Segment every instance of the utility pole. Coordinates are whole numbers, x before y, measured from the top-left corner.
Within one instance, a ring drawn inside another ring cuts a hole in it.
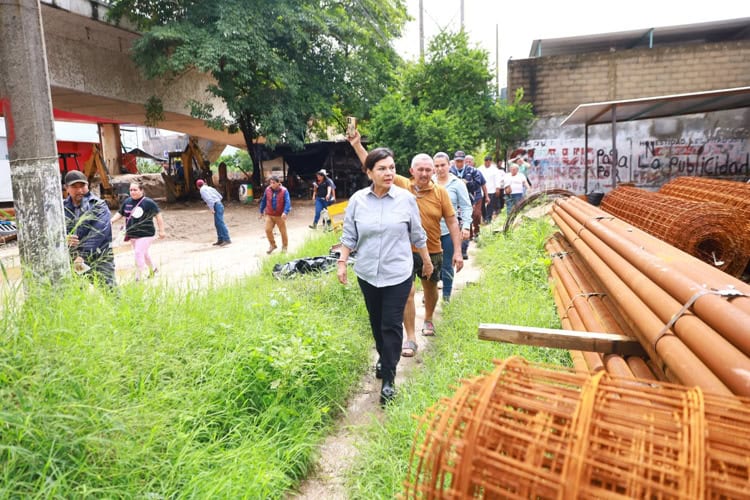
[[[424,15],[423,0],[419,0],[419,37],[420,61],[424,61]]]
[[[55,139],[48,71],[39,0],[5,0],[0,3],[0,67],[4,68],[4,74],[0,82],[0,96],[3,100],[3,112],[6,122],[13,194],[18,226],[19,253],[23,268],[35,282],[56,284],[71,273],[65,237],[65,228],[57,150]]]
[[[499,70],[499,24],[496,24],[496,59],[495,63],[496,67],[496,100],[500,100],[500,93]]]
[[[464,0],[460,0],[460,27],[461,31],[464,31]]]

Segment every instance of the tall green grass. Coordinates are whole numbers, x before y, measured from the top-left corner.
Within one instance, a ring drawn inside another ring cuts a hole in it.
[[[479,340],[477,336],[478,323],[501,323],[553,328],[559,328],[559,321],[547,280],[549,263],[543,248],[544,242],[554,229],[546,219],[526,221],[507,238],[500,233],[484,232],[480,238],[481,251],[477,258],[483,273],[479,281],[454,295],[451,302],[443,307],[441,320],[436,324],[437,332],[428,349],[420,354],[423,362],[410,381],[399,388],[399,396],[387,409],[387,418],[366,428],[360,444],[360,453],[350,472],[348,482],[350,497],[360,499],[393,498],[402,491],[413,439],[418,424],[413,415],[420,415],[442,397],[450,396],[462,378],[471,377],[493,370],[492,360],[517,355],[538,362],[571,366],[568,351],[506,344]]]
[[[4,302],[0,330],[0,497],[7,498],[189,498],[280,498],[308,473],[318,444],[366,368],[372,343],[359,289],[339,285],[334,273],[302,276],[294,280],[278,281],[270,276],[272,263],[294,258],[277,256],[265,264],[258,275],[227,286],[177,289],[166,285],[140,287],[134,284],[120,287],[119,294],[109,294],[78,280],[68,287]],[[335,238],[329,235],[306,244],[299,255],[324,255]]]

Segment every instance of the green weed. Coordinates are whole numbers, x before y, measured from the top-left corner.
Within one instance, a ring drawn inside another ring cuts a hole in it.
[[[0,323],[0,497],[217,498],[280,498],[309,472],[314,451],[366,368],[371,344],[363,303],[356,287],[339,286],[333,273],[301,276],[294,280],[279,281],[270,276],[273,263],[294,256],[278,257],[265,263],[259,275],[228,285],[190,288],[121,286],[118,294],[104,293],[78,278],[70,286],[15,300],[7,294]],[[301,255],[324,255],[335,238],[329,235],[304,246]]]

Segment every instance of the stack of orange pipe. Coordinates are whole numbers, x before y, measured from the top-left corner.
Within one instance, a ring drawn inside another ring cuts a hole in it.
[[[626,322],[608,296],[602,292],[603,288],[596,278],[591,275],[570,244],[558,233],[546,243],[546,248],[553,258],[550,271],[552,276],[555,301],[563,327],[569,330],[613,333],[622,335],[633,336]],[[570,351],[577,371],[592,373],[604,369],[610,374],[627,378],[664,379],[664,375],[655,368],[650,368],[643,359],[636,356],[623,357],[616,354],[603,355],[592,352]]]
[[[605,293],[615,311],[612,315],[621,332],[634,336],[648,354],[656,373],[662,372],[668,380],[690,386],[698,386],[707,392],[750,396],[750,286],[579,199],[573,197],[556,201],[553,209],[553,218],[574,251],[579,263],[585,263],[594,283]],[[595,328],[600,331],[616,327],[606,320]],[[713,290],[738,294],[732,297],[716,295]]]

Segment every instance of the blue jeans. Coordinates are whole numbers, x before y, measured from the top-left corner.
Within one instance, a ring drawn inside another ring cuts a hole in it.
[[[441,235],[441,243],[443,250],[443,258],[441,270],[441,278],[443,283],[442,290],[442,295],[445,300],[449,299],[451,295],[454,275],[454,270],[452,266],[452,260],[454,253],[454,249],[452,240],[450,234]]]
[[[214,205],[214,223],[216,228],[217,236],[217,241],[224,241],[231,242],[229,234],[228,229],[224,221],[224,205],[220,202],[216,202]]]
[[[314,218],[313,225],[317,225],[318,221],[319,221],[322,210],[326,208],[329,204],[325,197],[315,197],[315,213]]]
[[[506,197],[506,206],[508,215],[511,213],[515,205],[519,203],[523,198],[523,193],[518,193],[516,194],[512,194]]]

